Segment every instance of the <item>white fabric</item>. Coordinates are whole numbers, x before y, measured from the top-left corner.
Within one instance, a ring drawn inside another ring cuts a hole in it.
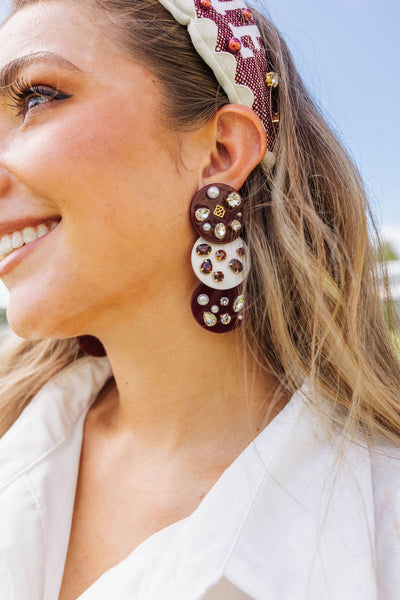
[[[252,600],[394,600],[400,598],[400,467],[391,447],[379,455],[372,455],[363,445],[347,444],[341,462],[337,461],[338,441],[328,442],[299,391],[285,408],[227,469],[191,516],[151,536],[119,564],[104,574],[78,600]],[[0,442],[0,600],[57,600],[62,579],[71,523],[85,414],[111,373],[107,359],[87,357],[76,362],[47,383]]]

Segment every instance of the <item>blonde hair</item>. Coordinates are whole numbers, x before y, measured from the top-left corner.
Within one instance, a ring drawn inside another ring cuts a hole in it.
[[[368,204],[359,174],[348,155],[327,125],[303,86],[286,45],[273,25],[254,10],[255,18],[263,36],[271,69],[281,75],[277,100],[280,120],[277,138],[277,161],[273,171],[267,171],[260,165],[253,171],[242,189],[250,209],[246,229],[253,267],[245,288],[249,302],[243,329],[244,342],[262,368],[275,374],[284,389],[296,390],[307,377],[322,409],[327,407],[336,423],[351,433],[361,429],[369,434],[382,435],[400,446],[400,368],[384,317],[380,299],[377,269],[378,245],[370,242],[368,234]],[[162,84],[165,122],[175,128],[191,128],[210,118],[228,100],[209,69],[194,51],[187,33],[156,0],[91,0],[92,4],[107,12],[109,19],[108,33],[127,51],[150,67]],[[41,386],[54,374],[80,355],[75,340],[18,341],[1,350],[1,369],[0,434],[8,429]],[[17,0],[12,4],[15,10],[39,0]],[[395,314],[391,310],[390,318],[394,326]]]

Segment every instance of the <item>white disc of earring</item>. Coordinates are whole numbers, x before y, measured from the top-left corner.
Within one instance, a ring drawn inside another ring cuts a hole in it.
[[[244,241],[240,237],[229,243],[221,245],[208,242],[200,237],[195,244],[193,248],[191,257],[193,270],[196,276],[204,284],[213,289],[228,290],[240,285],[248,275],[250,267],[250,259],[248,249]]]

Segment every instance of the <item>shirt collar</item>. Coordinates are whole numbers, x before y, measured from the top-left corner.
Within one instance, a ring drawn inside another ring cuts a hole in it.
[[[162,557],[146,591],[138,600],[177,600],[199,600],[222,579],[228,580],[252,598],[339,598],[347,600],[362,596],[364,600],[376,599],[376,587],[373,575],[374,508],[368,452],[363,446],[349,443],[338,462],[341,440],[337,437],[327,437],[309,407],[302,392],[298,391],[288,404],[226,470],[191,516],[182,523]],[[0,547],[7,564],[16,600],[31,597],[49,599],[56,597],[65,558],[79,462],[84,416],[111,373],[108,360],[86,357],[69,366],[44,387],[0,442],[0,510],[1,526]],[[119,589],[117,570],[114,590]],[[52,453],[51,461],[45,459]]]
[[[102,386],[112,374],[110,365],[107,358],[84,357],[72,363],[45,384],[25,409],[19,418],[0,440],[0,490],[9,483],[31,467],[65,440],[81,416],[85,414],[97,396]]]
[[[98,359],[87,357],[74,362],[49,381],[33,399],[15,423],[0,441],[0,563],[0,571],[7,572],[9,577],[0,580],[0,595],[2,599],[24,600],[28,598],[51,600],[58,596],[67,551],[81,448],[83,425],[86,412],[111,374],[111,369],[106,358]],[[2,589],[6,582],[12,591]]]
[[[254,599],[284,598],[291,599],[329,598],[377,600],[374,570],[374,506],[371,482],[371,469],[368,451],[362,444],[347,443],[331,431],[325,433],[300,389],[285,408],[245,450],[224,473],[190,518],[179,529],[144,598],[151,600],[184,598],[188,600],[198,600],[221,579],[225,578]]]

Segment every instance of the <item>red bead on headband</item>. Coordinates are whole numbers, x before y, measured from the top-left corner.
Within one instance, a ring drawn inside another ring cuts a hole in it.
[[[251,11],[242,0],[158,0],[179,23],[186,26],[195,49],[205,62],[213,71],[217,80],[226,93],[230,101],[248,106],[254,110],[263,123],[267,136],[268,150],[264,160],[270,167],[274,160],[273,152],[276,137],[275,130],[276,116],[272,106],[271,89],[278,85],[278,76],[270,71],[261,34],[255,22]]]

